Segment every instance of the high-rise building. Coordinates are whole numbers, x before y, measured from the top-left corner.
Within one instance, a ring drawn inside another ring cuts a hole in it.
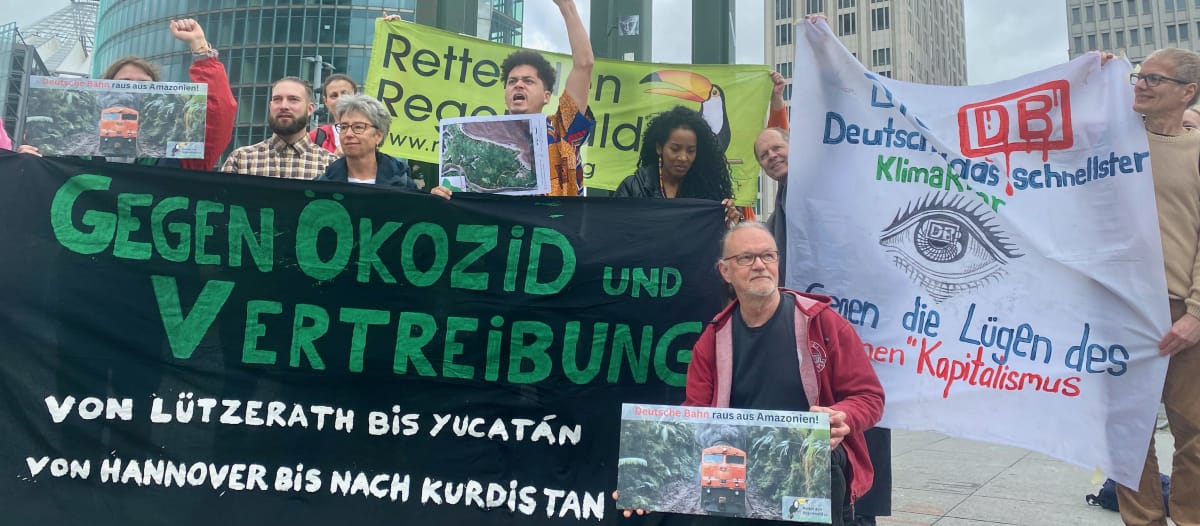
[[[590,0],[589,36],[596,58],[652,62],[653,22],[653,2],[649,0]],[[691,48],[690,58],[678,61],[694,64],[733,64],[735,56],[735,35],[736,3],[732,0],[690,1],[691,34],[680,32],[679,24],[673,21],[660,27],[672,36],[670,48]],[[667,17],[681,17],[682,13],[668,9],[665,13]]]
[[[787,78],[791,78],[793,74],[795,24],[803,22],[806,15],[824,15],[842,43],[870,70],[885,76],[911,82],[945,85],[966,85],[964,0],[765,0],[765,55],[772,66]],[[785,99],[790,101],[790,89],[785,92]]]
[[[1103,50],[1125,55],[1135,64],[1139,63],[1156,49],[1170,47],[1200,50],[1200,0],[1067,0],[1066,5],[1071,58],[1093,50]]]
[[[900,80],[929,84],[950,85],[965,85],[967,81],[965,46],[964,0],[765,0],[765,55],[767,63],[789,80],[794,74],[794,45],[795,25],[804,22],[805,15],[823,15],[844,46],[852,52],[866,68],[881,75]],[[774,209],[775,182],[763,176],[763,210]],[[792,94],[790,82],[784,92],[784,99],[790,104]]]
[[[19,28],[26,43],[37,49],[51,75],[84,77],[88,75],[94,46],[98,0],[72,0],[67,6],[33,23]]]
[[[187,82],[192,57],[186,46],[173,38],[168,29],[169,20],[187,17],[194,18],[201,24],[211,45],[218,50],[229,74],[233,93],[239,104],[232,148],[257,142],[270,134],[265,125],[268,109],[269,87],[273,81],[286,76],[298,76],[312,81],[331,72],[345,73],[359,81],[365,80],[374,34],[375,20],[385,14],[397,14],[411,22],[414,18],[415,0],[352,0],[318,4],[297,0],[185,0],[177,1],[143,0],[100,0],[92,74],[98,77],[111,62],[126,55],[140,56],[161,67],[163,81]]]
[[[36,47],[27,43],[18,29],[15,23],[0,25],[0,123],[14,140],[18,137],[18,123],[22,94],[27,87],[24,79],[29,75],[49,75],[50,72],[40,56]]]
[[[24,81],[28,75],[87,76],[93,49],[98,0],[72,0],[67,6],[33,23],[20,28],[14,23],[0,25],[0,120],[10,135],[15,137],[17,132],[21,98],[26,85]]]
[[[416,22],[461,34],[474,36],[481,39],[516,46],[522,46],[523,36],[524,0],[423,0],[416,6]]]

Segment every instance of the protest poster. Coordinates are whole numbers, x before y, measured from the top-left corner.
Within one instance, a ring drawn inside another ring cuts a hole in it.
[[[679,402],[692,344],[721,303],[720,280],[713,269],[724,229],[720,204],[678,199],[652,208],[634,200],[456,195],[453,200],[392,188],[225,174],[217,184],[211,174],[97,161],[39,158],[0,151],[0,247],[0,291],[0,487],[7,524],[325,525],[334,522],[438,524],[617,524],[612,505],[622,401]]]
[[[106,79],[85,79],[32,76],[27,100],[26,143],[37,147],[43,156],[98,156],[188,159],[203,158],[204,151],[207,84],[197,83],[121,81]]]
[[[830,427],[827,414],[802,412],[677,406],[625,403],[622,407],[620,454],[618,462],[618,508],[802,522],[831,523]]]
[[[439,174],[440,184],[452,190],[513,195],[537,195],[549,193],[551,188],[546,129],[546,119],[540,115],[506,115],[491,117],[465,117],[442,120],[440,125]]]
[[[735,200],[739,206],[753,206],[757,201],[759,171],[752,144],[765,123],[772,85],[767,65],[716,65],[662,64],[596,59],[587,106],[595,118],[595,127],[582,150],[585,186],[614,191],[623,179],[635,172],[647,121],[654,115],[680,105],[703,113],[731,166]],[[409,159],[416,164],[438,162],[439,121],[449,118],[504,115],[505,109],[500,65],[506,56],[519,48],[468,37],[411,22],[376,20],[374,43],[363,92],[382,101],[394,119],[382,149],[383,153]],[[542,53],[554,68],[558,81],[546,110],[547,114],[558,108],[562,85],[573,67],[570,55]]]
[[[1129,62],[1116,58],[1103,67],[1095,54],[1006,82],[970,87],[928,86],[897,81],[866,71],[822,21],[798,25],[795,69],[813,73],[795,78],[795,92],[806,94],[794,107],[790,148],[793,160],[787,197],[787,284],[792,288],[834,296],[834,307],[856,327],[888,395],[882,426],[934,430],[954,436],[1025,447],[1088,468],[1098,468],[1120,483],[1137,485],[1151,433],[1168,360],[1157,356],[1157,343],[1170,325],[1148,146],[1140,117],[1133,112]]]

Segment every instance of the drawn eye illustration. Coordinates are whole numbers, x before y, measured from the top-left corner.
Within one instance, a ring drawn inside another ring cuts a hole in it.
[[[1003,278],[1007,273],[1004,268],[1011,260],[1022,256],[997,225],[998,220],[985,203],[947,194],[930,194],[914,202],[910,202],[881,233],[880,244],[892,258],[895,265],[939,302],[964,292],[972,291]]]

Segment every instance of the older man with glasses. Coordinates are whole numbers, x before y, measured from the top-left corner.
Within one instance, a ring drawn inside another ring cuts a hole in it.
[[[872,486],[873,470],[862,432],[881,420],[884,401],[883,390],[852,326],[831,307],[831,298],[778,288],[779,250],[770,232],[756,221],[737,224],[724,238],[721,258],[717,263],[722,278],[733,287],[737,299],[708,324],[694,347],[686,381],[686,405],[711,407],[822,412],[829,414],[832,512],[834,525],[854,525],[852,502]]]
[[[1200,168],[1200,132],[1184,129],[1183,113],[1200,98],[1200,53],[1168,47],[1154,52],[1143,62],[1139,73],[1131,75],[1135,98],[1132,109],[1143,115],[1149,147],[1170,307],[1173,324],[1158,344],[1160,354],[1170,359],[1162,397],[1175,445],[1169,503],[1171,518],[1179,525],[1200,525],[1200,380],[1200,280]],[[1138,490],[1118,486],[1117,492],[1122,519],[1128,526],[1167,525],[1153,435]]]

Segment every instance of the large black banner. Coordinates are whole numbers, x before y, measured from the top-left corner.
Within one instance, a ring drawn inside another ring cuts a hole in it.
[[[0,496],[4,524],[507,524],[618,522],[612,502],[621,401],[679,403],[692,343],[720,305],[719,278],[714,270],[723,214],[716,203],[680,200],[513,198],[457,194],[453,200],[363,186],[185,172],[127,165],[43,159],[6,154],[0,157]]]

